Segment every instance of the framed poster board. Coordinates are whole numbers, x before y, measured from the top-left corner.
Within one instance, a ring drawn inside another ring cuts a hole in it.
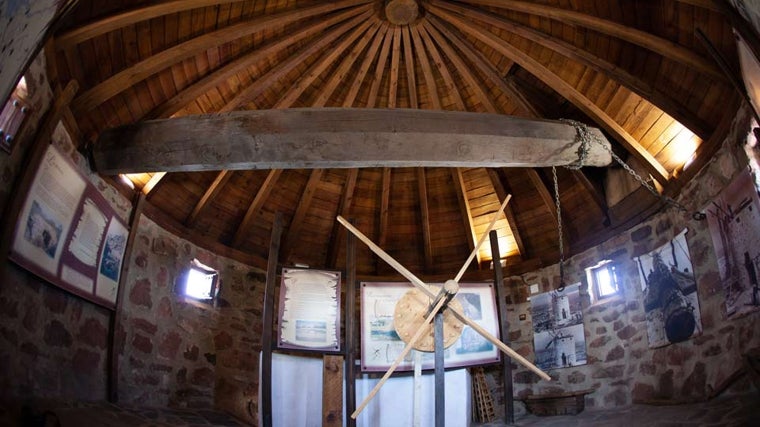
[[[363,372],[386,371],[407,344],[399,338],[395,330],[394,321],[394,311],[396,303],[405,293],[414,287],[409,283],[383,282],[361,282],[361,367]],[[459,283],[459,291],[455,297],[462,304],[465,315],[477,323],[494,336],[499,337],[498,318],[493,283]],[[479,365],[499,362],[500,356],[499,349],[470,327],[465,325],[460,338],[444,352],[445,368]],[[413,369],[413,352],[410,352],[398,367],[396,371],[408,371]],[[434,352],[423,353],[423,369],[434,369]]]
[[[43,156],[34,177],[18,218],[11,247],[10,258],[19,265],[53,284],[100,305],[114,309],[128,233],[126,225],[121,221],[105,199],[98,191],[56,147],[50,145]]]
[[[286,349],[309,350],[325,352],[340,352],[340,272],[302,269],[283,268],[279,301],[278,348]]]

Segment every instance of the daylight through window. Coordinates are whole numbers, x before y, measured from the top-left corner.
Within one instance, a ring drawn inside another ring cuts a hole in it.
[[[218,272],[194,259],[185,277],[184,287],[180,288],[183,295],[199,300],[213,300],[217,292],[217,286]]]
[[[595,266],[587,269],[587,276],[592,297],[596,301],[612,296],[617,294],[619,288],[618,283],[618,278],[615,264],[608,260],[601,262]]]

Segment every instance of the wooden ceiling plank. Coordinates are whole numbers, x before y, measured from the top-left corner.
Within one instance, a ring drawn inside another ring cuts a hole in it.
[[[233,171],[226,170],[222,170],[217,175],[215,179],[207,189],[192,211],[188,216],[184,222],[185,226],[192,227],[199,216],[221,191],[232,176]]]
[[[428,272],[432,271],[433,267],[433,261],[430,224],[430,219],[428,201],[427,183],[425,169],[426,168],[416,168],[421,219],[424,257],[425,263],[425,271]]]
[[[344,57],[337,69],[332,72],[329,81],[324,85],[319,94],[312,104],[312,107],[322,107],[326,105],[338,85],[344,82],[348,79],[348,74],[350,70],[355,63],[357,59],[374,35],[380,26],[377,22],[373,22],[369,29],[362,36],[354,46],[349,54]]]
[[[487,44],[503,55],[515,62],[542,81],[577,107],[600,125],[608,132],[642,163],[657,181],[663,184],[667,183],[670,175],[666,169],[624,129],[595,104],[574,88],[524,52],[489,32],[440,8],[431,6],[431,11],[456,26],[461,30]]]
[[[385,67],[391,47],[392,42],[393,32],[389,29],[385,34],[383,43],[379,55],[375,70],[374,79],[370,88],[367,103],[367,107],[371,108],[375,106],[380,85],[385,74]]]
[[[423,25],[427,32],[436,42],[440,48],[449,59],[455,67],[460,75],[475,93],[477,98],[488,113],[498,113],[497,109],[490,98],[487,90],[482,84],[480,80],[473,75],[469,66],[465,63],[461,57],[448,43],[445,37],[428,22],[425,22]]]
[[[285,262],[291,262],[292,251],[301,237],[301,232],[304,226],[304,220],[311,206],[313,198],[317,190],[324,171],[323,169],[313,169],[298,203],[296,211],[291,221],[285,243],[281,252],[282,258]]]
[[[388,216],[389,217],[390,192],[391,180],[391,168],[385,167],[382,171],[382,184],[380,205],[379,232],[378,245],[381,247],[385,247],[387,240],[389,224]]]
[[[73,110],[77,115],[88,112],[125,89],[174,64],[225,43],[274,27],[284,26],[297,21],[355,5],[366,3],[366,0],[341,0],[343,1],[325,3],[276,14],[259,17],[249,21],[239,23],[222,29],[207,33],[159,52],[115,74],[91,88],[76,99]]]
[[[238,227],[234,235],[231,246],[234,248],[239,248],[247,235],[256,216],[266,201],[273,189],[282,171],[278,169],[271,169],[268,174],[250,205],[242,221]]]
[[[422,69],[425,82],[428,92],[428,96],[434,110],[441,110],[442,108],[440,99],[438,95],[436,82],[422,41],[416,25],[411,28],[411,34],[413,41],[415,50],[418,55],[418,60]]]
[[[292,106],[306,89],[341,56],[347,56],[346,52],[351,45],[374,23],[370,20],[365,20],[335,46],[331,48],[315,63],[292,85],[290,87],[285,95],[275,104],[274,108],[288,108]]]
[[[404,54],[404,62],[405,62],[408,87],[410,108],[416,109],[419,108],[416,79],[415,64],[411,36],[409,26],[403,26],[402,31]]]
[[[552,36],[514,22],[461,5],[441,2],[441,7],[468,17],[494,26],[539,44],[577,62],[593,69],[603,74],[639,95],[667,113],[702,137],[707,137],[711,132],[711,126],[696,114],[668,95],[657,89],[637,76],[633,75],[617,65],[593,54]]]
[[[78,44],[95,37],[139,22],[145,21],[165,15],[177,13],[188,10],[237,2],[242,2],[242,0],[175,0],[148,6],[141,7],[117,14],[109,16],[88,24],[67,31],[58,37],[57,50],[63,50],[74,47]]]
[[[354,106],[354,102],[358,94],[367,73],[377,54],[381,44],[389,27],[387,23],[383,23],[375,35],[371,45],[369,48],[359,69],[355,74],[354,78],[347,95],[342,104],[342,107],[348,108]]]
[[[444,92],[450,95],[454,100],[454,102],[459,111],[467,111],[467,108],[456,84],[443,59],[424,26],[418,27],[420,35],[424,42],[436,68],[443,79],[445,85]]]
[[[146,116],[147,119],[164,118],[170,117],[189,103],[221,84],[236,74],[245,70],[253,64],[258,63],[272,54],[283,50],[294,44],[320,33],[331,26],[364,12],[361,8],[356,8],[334,15],[327,19],[320,19],[293,34],[288,34],[254,51],[244,55],[216,70],[185,88],[170,99],[157,107]]]
[[[474,224],[467,197],[465,184],[461,168],[452,168],[451,173],[454,185],[454,189],[456,193],[460,208],[460,212],[463,226],[467,232],[465,233],[469,250],[471,253],[475,248],[475,242],[478,240],[475,231]],[[476,255],[478,268],[479,270],[481,262],[480,251],[479,250]]]
[[[462,0],[466,3],[478,5],[495,7],[547,18],[561,22],[567,25],[578,25],[619,39],[626,42],[638,45],[662,56],[678,62],[720,81],[726,80],[720,70],[712,62],[675,42],[619,23],[583,13],[541,4],[532,3],[521,1],[483,0]],[[440,4],[439,0],[432,0],[436,4]]]
[[[521,237],[513,209],[511,204],[507,204],[504,211],[508,225],[514,237],[521,259],[525,260],[529,258],[527,251]],[[505,189],[497,169],[491,168],[486,168],[487,171],[495,192],[501,204],[508,197],[508,193]]]
[[[353,199],[358,173],[358,169],[349,169],[347,177],[344,186],[343,191],[338,210],[338,215],[350,218],[349,213],[353,203]],[[345,238],[346,229],[335,220],[330,237],[330,242],[328,248],[328,259],[325,265],[329,265],[333,268],[337,268],[338,249],[341,243]]]
[[[133,173],[152,171],[188,171],[234,169],[329,168],[379,167],[472,167],[476,166],[493,167],[507,166],[528,167],[565,165],[577,160],[577,130],[570,124],[541,120],[533,120],[497,114],[401,109],[342,109],[338,108],[307,109],[292,109],[243,111],[226,114],[204,115],[142,122],[103,131],[92,148],[95,169],[104,174]],[[590,166],[607,166],[611,161],[608,143],[599,129],[589,128],[592,135],[603,143],[590,145],[586,164]],[[441,138],[442,131],[452,137]]]
[[[393,40],[391,54],[391,62],[389,86],[388,103],[387,108],[396,108],[397,104],[399,71],[401,52],[401,28],[397,25],[393,31]]]
[[[366,11],[361,14],[333,29],[316,40],[301,49],[287,60],[278,64],[257,79],[249,86],[241,90],[218,111],[221,112],[227,112],[232,111],[247,102],[251,102],[259,95],[280,79],[285,76],[311,56],[320,51],[349,30],[364,21],[371,15],[371,11]]]
[[[513,86],[508,85],[502,77],[497,69],[488,61],[478,49],[468,41],[458,36],[449,25],[430,13],[427,20],[431,23],[454,44],[465,57],[480,70],[483,75],[503,93],[506,95],[531,117],[540,117],[539,113],[519,92],[515,91]]]

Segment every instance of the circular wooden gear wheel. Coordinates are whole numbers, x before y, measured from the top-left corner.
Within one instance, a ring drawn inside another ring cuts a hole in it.
[[[432,300],[421,291],[417,289],[412,289],[403,295],[396,304],[394,312],[394,326],[398,335],[404,342],[408,342],[421,326],[427,329],[414,346],[417,351],[434,352],[434,331],[433,322],[424,325],[427,310]],[[457,341],[461,335],[463,328],[463,323],[455,317],[451,310],[445,310],[443,319],[444,327],[444,348],[447,348]],[[454,297],[448,304],[463,312],[462,304]]]

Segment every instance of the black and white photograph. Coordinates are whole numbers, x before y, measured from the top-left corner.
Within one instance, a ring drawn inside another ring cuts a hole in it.
[[[580,292],[580,283],[566,286],[563,290],[555,290],[531,296],[531,312],[533,323],[536,364],[541,369],[552,369],[586,364],[586,355],[585,340]]]
[[[649,348],[661,347],[674,343],[684,341],[702,331],[696,283],[686,238],[687,229],[683,231],[667,243],[644,255],[634,258],[638,268],[643,294]]]
[[[34,246],[40,249],[50,258],[54,258],[61,238],[63,226],[59,220],[55,219],[51,213],[47,210],[36,200],[34,200],[27,218],[24,238]]]
[[[760,240],[760,199],[749,170],[745,170],[703,210],[707,213],[707,219],[718,264],[719,272],[725,298],[726,316],[731,319],[760,309],[760,282],[757,275],[760,270],[760,248],[757,244]]]

